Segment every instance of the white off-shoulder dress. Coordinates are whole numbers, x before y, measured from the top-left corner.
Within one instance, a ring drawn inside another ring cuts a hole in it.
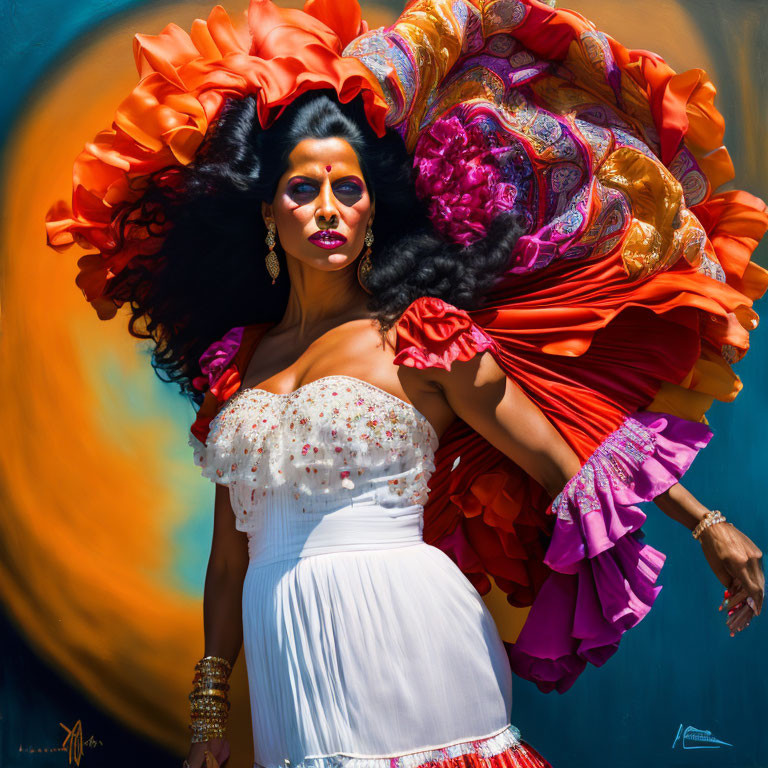
[[[212,421],[205,446],[191,435],[196,462],[206,477],[228,486],[238,529],[248,534],[250,560],[242,596],[244,643],[251,701],[255,766],[269,768],[292,766],[363,768],[407,768],[471,753],[486,758],[511,750],[523,757],[526,745],[510,721],[512,678],[508,658],[492,617],[478,592],[447,554],[423,541],[423,511],[438,438],[428,420],[410,404],[359,379],[339,375],[321,378],[285,395],[252,388],[242,389],[226,402]],[[534,764],[505,759],[507,765]]]

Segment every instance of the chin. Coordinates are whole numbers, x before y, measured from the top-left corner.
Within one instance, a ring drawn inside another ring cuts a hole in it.
[[[346,254],[335,252],[331,252],[326,255],[318,256],[314,256],[311,258],[298,258],[297,260],[309,267],[316,269],[320,271],[329,272],[339,271],[349,266],[353,263],[354,259]]]

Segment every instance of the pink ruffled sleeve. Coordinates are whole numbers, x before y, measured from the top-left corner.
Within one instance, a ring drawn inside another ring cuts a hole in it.
[[[244,327],[235,327],[226,333],[223,338],[212,343],[199,359],[201,376],[192,379],[192,386],[205,393],[203,401],[190,428],[188,443],[193,449],[195,465],[206,466],[206,442],[210,423],[224,403],[240,386],[240,372],[235,362],[243,340]]]
[[[706,425],[661,413],[642,411],[629,415],[621,426],[604,440],[551,504],[551,510],[557,517],[544,562],[552,571],[539,591],[516,643],[506,645],[514,673],[537,684],[540,690],[565,692],[589,663],[600,666],[616,651],[622,634],[640,621],[650,610],[662,586],[654,586],[666,556],[642,541],[641,526],[647,516],[634,504],[650,501],[676,483],[688,469],[699,450],[706,446],[713,434]]]
[[[192,379],[192,385],[205,395],[191,426],[188,442],[193,449],[195,463],[199,466],[205,466],[206,458],[206,443],[211,422],[227,400],[239,390],[243,375],[255,347],[269,324],[256,324],[252,325],[233,327],[220,339],[210,344],[199,359],[201,375]]]
[[[478,326],[474,323],[466,312],[438,298],[422,297],[413,302],[405,311],[396,325],[397,340],[395,364],[422,369],[438,366],[449,371],[454,360],[468,361],[477,354],[496,347],[495,342]]]

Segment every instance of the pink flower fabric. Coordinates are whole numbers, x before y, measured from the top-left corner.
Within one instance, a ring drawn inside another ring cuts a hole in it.
[[[428,202],[429,216],[437,231],[448,239],[466,246],[486,235],[489,224],[496,215],[514,207],[517,191],[512,184],[502,182],[499,171],[494,162],[493,153],[481,128],[475,125],[465,127],[459,118],[452,116],[439,119],[421,135],[415,149],[414,166],[417,170],[415,185],[417,195]]]

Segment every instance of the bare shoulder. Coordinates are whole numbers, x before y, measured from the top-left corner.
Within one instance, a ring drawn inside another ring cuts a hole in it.
[[[495,359],[490,351],[486,350],[476,354],[468,360],[455,360],[451,363],[450,368],[437,367],[430,369],[432,381],[443,391],[452,391],[459,394],[468,395],[474,391],[506,382],[507,376]]]

